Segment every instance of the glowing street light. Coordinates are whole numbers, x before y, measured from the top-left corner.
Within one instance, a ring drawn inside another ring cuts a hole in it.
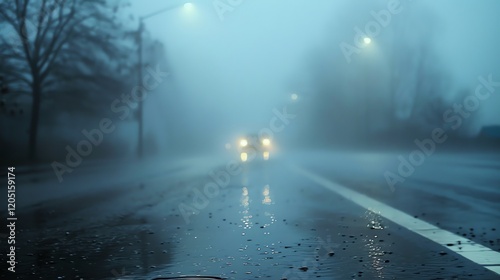
[[[188,2],[183,5],[183,6],[185,10],[190,10],[194,8],[194,4],[193,4],[189,2]]]
[[[370,44],[372,40],[370,39],[372,38],[367,37],[366,36],[363,40],[366,45]]]

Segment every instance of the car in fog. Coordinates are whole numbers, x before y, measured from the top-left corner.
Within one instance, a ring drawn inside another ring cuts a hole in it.
[[[272,147],[271,139],[267,137],[260,137],[256,134],[248,134],[248,135],[238,138],[237,149],[240,158],[242,162],[250,161],[254,159],[258,159],[269,160]]]

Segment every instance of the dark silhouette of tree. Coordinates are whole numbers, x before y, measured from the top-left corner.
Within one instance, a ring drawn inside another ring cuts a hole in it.
[[[127,66],[128,47],[122,43],[125,31],[116,14],[122,4],[118,2],[113,4],[105,0],[42,0],[38,1],[19,0],[15,1],[3,1],[0,5],[0,25],[3,29],[0,44],[0,53],[3,60],[9,63],[9,68],[2,67],[5,82],[18,94],[32,94],[32,100],[29,133],[29,156],[33,161],[36,157],[37,139],[42,99],[44,100],[48,95],[63,91],[68,95],[77,95],[77,88],[88,93],[90,89],[99,87],[101,93],[119,84],[118,70]],[[85,90],[80,87],[85,82]]]

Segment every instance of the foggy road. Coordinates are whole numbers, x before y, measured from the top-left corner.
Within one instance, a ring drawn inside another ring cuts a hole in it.
[[[398,165],[395,154],[309,152],[265,161],[253,161],[241,164],[226,158],[209,161],[194,161],[182,168],[173,163],[159,167],[155,172],[150,165],[142,171],[156,176],[139,177],[126,183],[112,184],[120,178],[113,177],[98,190],[51,198],[25,207],[19,217],[19,269],[40,279],[63,277],[58,279],[150,279],[158,276],[209,275],[238,279],[270,278],[275,279],[309,279],[320,277],[327,279],[498,279],[500,240],[495,225],[500,224],[498,200],[500,193],[495,183],[499,182],[497,168],[488,155],[472,156],[482,163],[482,176],[475,176],[474,164],[464,162],[462,171],[455,179],[457,185],[443,185],[439,179],[447,174],[446,167],[456,168],[461,164],[444,155],[434,155],[402,184],[390,188],[384,178],[383,173]],[[96,181],[106,175],[94,170]],[[210,183],[218,184],[219,188],[204,187]],[[488,173],[483,165],[490,165],[492,172]],[[405,213],[411,217],[397,217]],[[97,183],[87,178],[86,183]],[[461,196],[470,197],[466,202]]]
[[[188,279],[200,274],[212,279],[435,279],[500,279],[500,35],[500,1],[440,0],[340,0],[336,1],[286,0],[215,0],[211,1],[119,0],[20,0],[0,2],[0,187],[3,193],[0,214],[4,222],[0,229],[0,279],[144,279]]]

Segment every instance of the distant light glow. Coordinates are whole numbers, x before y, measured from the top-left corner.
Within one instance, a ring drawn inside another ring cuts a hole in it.
[[[270,140],[271,139],[265,138],[262,140],[262,144],[265,146],[269,146],[271,142]]]
[[[270,189],[269,185],[265,185],[264,188],[263,193],[264,199],[262,200],[262,204],[269,205],[273,202],[272,201],[270,194]]]
[[[243,212],[242,210],[243,218],[242,216],[241,221],[243,224],[243,228],[246,229],[251,229],[252,225],[252,216],[249,212],[249,205],[250,201],[249,196],[249,192],[247,188],[243,186],[241,200],[241,205],[243,208]]]
[[[240,146],[242,147],[246,147],[248,145],[248,141],[245,139],[241,139],[240,142]]]
[[[268,160],[269,158],[269,153],[270,152],[267,151],[263,152],[263,158],[264,160]]]
[[[370,44],[372,40],[370,39],[372,38],[367,37],[366,36],[363,40],[365,44]]]
[[[241,161],[246,162],[248,158],[248,154],[246,153],[241,153],[240,155]]]
[[[295,101],[298,99],[298,94],[294,93],[292,95],[291,93],[291,98],[294,102]]]
[[[263,194],[265,196],[269,196],[270,192],[270,190],[269,185],[265,185],[264,187]]]
[[[195,7],[194,6],[192,3],[188,2],[183,5],[184,9],[189,10]]]

